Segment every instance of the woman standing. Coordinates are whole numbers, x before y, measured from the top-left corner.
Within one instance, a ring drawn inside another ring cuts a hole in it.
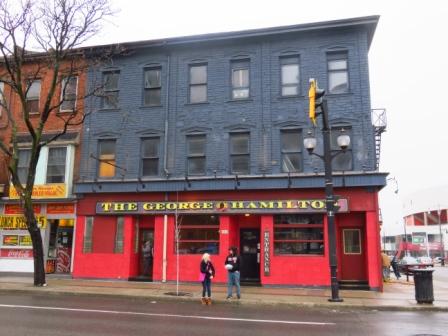
[[[211,280],[215,275],[215,270],[213,265],[211,261],[210,255],[207,253],[203,253],[202,260],[200,266],[200,279],[202,283],[203,288],[202,295],[202,304],[211,305]],[[207,292],[207,297],[205,296]]]

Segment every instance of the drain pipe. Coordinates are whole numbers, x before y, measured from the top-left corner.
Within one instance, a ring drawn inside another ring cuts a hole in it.
[[[164,172],[167,179],[169,176],[168,165],[168,161],[167,157],[168,153],[168,145],[169,115],[170,77],[170,54],[167,57],[167,62],[166,91],[166,101],[165,117],[164,148]],[[162,281],[164,284],[167,280],[167,237],[168,217],[165,213],[163,224],[163,249],[162,272]],[[168,199],[168,195],[169,194],[165,193],[165,201],[169,200]]]

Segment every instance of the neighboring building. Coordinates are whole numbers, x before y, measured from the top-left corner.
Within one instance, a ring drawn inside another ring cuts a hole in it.
[[[82,125],[68,126],[67,133],[42,148],[37,167],[33,196],[36,215],[41,231],[47,268],[47,272],[70,273],[72,264],[73,235],[75,220],[75,198],[73,194],[73,182],[78,176],[79,147]],[[19,202],[19,198],[6,173],[7,158],[0,154],[0,169],[2,173],[0,183],[6,185],[6,191],[0,201],[0,272],[34,272],[31,239],[24,223],[23,211]],[[75,109],[77,116],[71,120],[75,123],[81,121],[84,109],[83,96],[86,75],[85,70],[77,73],[58,87],[54,103],[58,105],[59,99],[64,102],[51,113],[44,129],[43,141],[47,141],[62,129],[63,124],[60,118],[67,118]],[[30,107],[31,121],[35,126],[40,121],[41,109],[45,102],[43,97],[48,89],[51,78],[51,72],[41,66],[43,62],[40,54],[35,59],[31,54],[22,71],[38,78],[31,83],[27,96],[27,103]],[[18,133],[19,176],[22,181],[26,179],[30,153],[31,140],[24,121],[21,117],[22,109],[17,97],[8,91],[4,96],[9,98],[8,103],[17,123]],[[11,124],[0,122],[0,135],[8,145],[11,138]],[[61,69],[68,69],[70,64],[62,64]],[[64,97],[61,87],[65,87]],[[0,120],[5,121],[3,114]],[[38,68],[40,72],[35,76]]]
[[[91,70],[90,85],[96,86],[100,77],[105,85],[102,97],[93,97],[88,104],[92,111],[84,124],[80,177],[74,188],[78,198],[73,276],[78,278],[151,279],[158,281],[175,281],[178,268],[180,281],[197,281],[201,256],[205,252],[211,253],[217,269],[216,282],[226,282],[224,260],[230,246],[238,246],[242,257],[241,280],[263,285],[330,286],[329,254],[323,171],[323,163],[303,150],[303,137],[313,128],[308,118],[308,79],[313,76],[327,92],[333,145],[340,132],[347,132],[353,139],[347,152],[333,160],[335,193],[340,196],[341,211],[336,215],[339,279],[366,285],[375,290],[382,289],[378,202],[378,192],[386,183],[386,174],[378,172],[377,129],[372,125],[368,73],[368,52],[378,20],[377,16],[281,27],[119,44],[123,54],[113,57],[112,66]],[[153,245],[153,256],[150,270],[145,275],[141,247],[147,239]],[[322,134],[317,128],[318,152],[322,150]]]

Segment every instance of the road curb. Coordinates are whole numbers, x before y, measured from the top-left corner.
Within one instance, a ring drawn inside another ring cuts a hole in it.
[[[369,305],[345,302],[334,303],[314,302],[305,301],[299,302],[283,302],[271,300],[263,300],[245,299],[230,301],[218,298],[213,300],[213,304],[226,305],[242,305],[287,306],[295,308],[342,310],[384,311],[401,311],[405,312],[414,311],[448,312],[448,307],[444,307],[429,305],[402,306],[394,305]],[[98,292],[93,290],[84,292],[63,290],[56,287],[31,287],[29,288],[0,288],[0,295],[15,293],[20,294],[49,295],[93,296],[101,297],[124,298],[124,297],[135,300],[175,302],[196,302],[200,303],[200,297],[194,295],[190,296],[175,296],[151,293],[143,296],[126,293],[122,293]]]

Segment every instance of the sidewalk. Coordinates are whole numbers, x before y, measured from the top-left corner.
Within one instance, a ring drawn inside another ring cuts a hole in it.
[[[307,307],[315,307],[390,310],[421,310],[448,311],[448,286],[440,281],[434,281],[434,296],[435,300],[433,305],[417,304],[415,300],[414,284],[411,277],[410,282],[393,280],[385,284],[383,293],[368,291],[354,291],[340,290],[340,296],[344,301],[340,303],[327,302],[332,293],[329,289],[291,288],[281,287],[277,288],[269,287],[242,287],[242,300],[225,301],[226,287],[222,284],[212,284],[214,302],[222,304],[257,304],[274,305],[278,304]],[[200,301],[201,289],[201,284],[184,283],[180,284],[178,289],[182,296],[176,296],[177,288],[175,283],[155,283],[120,281],[94,280],[81,280],[51,275],[47,277],[48,287],[33,287],[31,276],[8,275],[7,273],[0,273],[0,295],[16,293],[43,294],[97,295],[106,296],[141,298],[151,300]]]

